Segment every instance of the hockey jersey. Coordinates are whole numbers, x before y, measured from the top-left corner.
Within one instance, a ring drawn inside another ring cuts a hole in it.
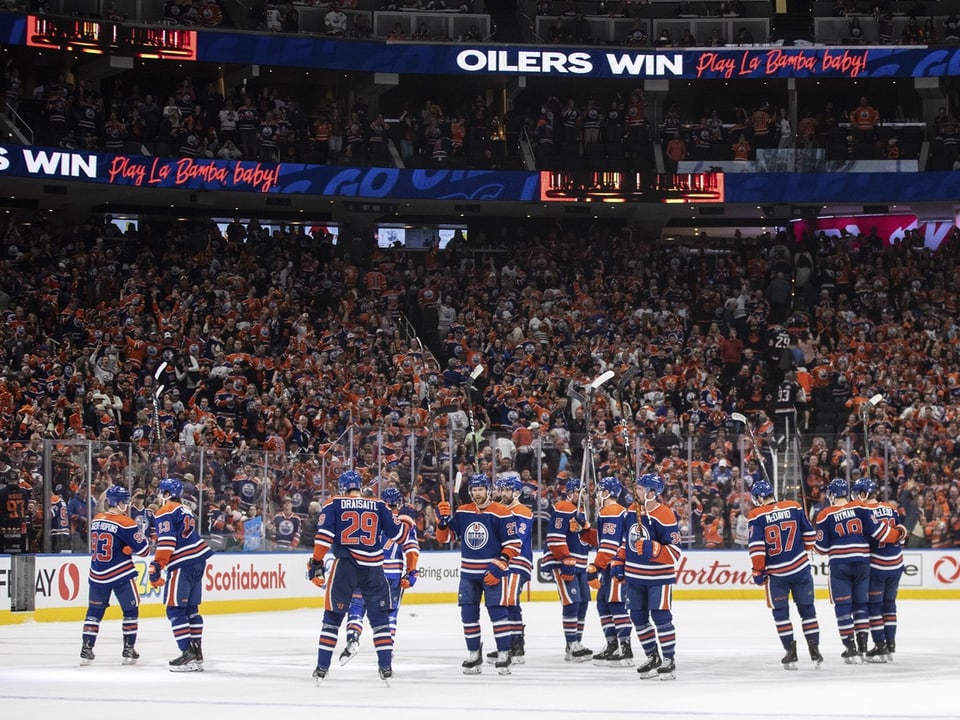
[[[598,514],[598,529],[599,547],[594,560],[594,565],[601,570],[607,567],[611,561],[615,559],[623,546],[626,535],[626,519],[627,511],[625,507],[618,503],[612,503],[601,508]]]
[[[521,541],[520,552],[510,560],[510,571],[520,574],[524,580],[528,581],[532,578],[533,556],[533,516],[530,508],[520,503],[507,508],[512,514],[516,527],[516,531]]]
[[[384,547],[384,573],[388,580],[392,582],[399,581],[405,572],[417,569],[420,551],[420,547],[416,528],[404,526],[404,532],[401,538],[396,541],[385,538]]]
[[[549,522],[545,542],[547,550],[544,556],[542,565],[545,570],[552,570],[560,567],[564,559],[571,557],[576,559],[577,568],[586,569],[588,553],[593,545],[591,541],[596,534],[590,530],[579,529],[578,512],[576,506],[567,500],[560,500],[554,506]]]
[[[90,533],[91,561],[89,579],[91,584],[106,586],[111,586],[120,581],[136,578],[137,572],[131,555],[143,556],[149,552],[149,544],[135,521],[125,515],[104,512],[97,514],[91,522]]]
[[[461,577],[474,580],[480,580],[486,572],[490,561],[499,558],[510,561],[521,551],[522,540],[518,532],[517,523],[511,511],[499,502],[492,502],[481,509],[473,502],[460,505],[451,519],[447,528],[437,528],[437,539],[442,543],[448,542],[453,534],[461,539]]]
[[[748,549],[753,569],[770,575],[787,576],[797,573],[810,566],[808,550],[812,549],[816,538],[816,531],[800,505],[796,502],[783,500],[757,507],[751,510],[748,516]]]
[[[157,564],[170,570],[204,561],[214,553],[200,535],[196,519],[190,509],[178,502],[168,502],[157,511],[155,518],[157,533],[157,541],[155,557]]]
[[[896,542],[898,534],[894,527],[874,519],[872,510],[859,501],[850,501],[840,506],[829,506],[820,511],[817,517],[816,524],[817,535],[815,547],[819,553],[828,555],[830,565],[857,562],[868,562],[870,558],[870,542]]]
[[[881,542],[871,539],[870,546],[870,566],[872,572],[881,571],[895,571],[899,573],[904,565],[902,547],[899,542]],[[902,523],[901,513],[892,505],[875,501],[867,501],[863,504],[870,512],[874,520],[890,528]]]
[[[681,535],[675,514],[670,508],[662,504],[649,511],[635,503],[625,512],[625,544],[622,551],[625,564],[625,579],[629,582],[647,585],[672,584],[676,582],[676,565],[681,555],[680,543]],[[648,540],[659,544],[659,551],[653,556],[648,558],[639,554],[636,547],[639,540]]]
[[[321,561],[329,550],[336,559],[351,558],[360,566],[373,567],[382,566],[384,561],[384,542],[389,541],[398,542],[404,535],[406,526],[397,520],[388,506],[380,499],[338,496],[331,499],[324,506],[319,517],[314,543],[313,558]]]

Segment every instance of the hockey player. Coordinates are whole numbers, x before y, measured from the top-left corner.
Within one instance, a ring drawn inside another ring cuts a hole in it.
[[[870,575],[868,595],[868,610],[871,634],[875,646],[865,654],[867,662],[882,663],[893,660],[897,625],[896,601],[900,580],[904,566],[901,543],[886,543],[870,540]],[[872,478],[864,477],[854,481],[853,488],[854,496],[868,508],[874,520],[889,527],[902,524],[902,517],[894,506],[877,501],[877,485]]]
[[[134,520],[127,516],[130,498],[128,490],[121,486],[110,486],[105,493],[106,511],[96,515],[91,523],[91,544],[92,554],[89,575],[89,601],[82,632],[81,665],[90,665],[95,658],[94,651],[101,622],[110,603],[111,594],[115,596],[123,616],[122,626],[123,646],[121,658],[124,665],[134,665],[140,657],[135,647],[137,637],[140,599],[137,584],[137,573],[131,555],[145,556],[149,551],[149,544]]]
[[[623,561],[616,559],[624,543],[626,508],[618,502],[623,485],[613,476],[601,478],[598,484],[598,530],[599,548],[592,563],[587,566],[587,583],[597,591],[597,608],[606,643],[605,649],[593,656],[593,663],[600,666],[627,667],[634,665],[630,638],[632,625],[626,609],[623,582]]]
[[[777,501],[772,485],[762,478],[754,482],[750,490],[755,507],[749,514],[749,550],[755,583],[766,589],[767,606],[771,609],[780,639],[786,653],[781,662],[786,670],[797,670],[797,646],[790,617],[789,602],[791,595],[801,618],[803,631],[811,659],[818,669],[823,659],[819,649],[819,628],[814,603],[815,593],[811,567],[807,551],[812,550],[816,537],[816,532],[800,505],[792,500]]]
[[[483,662],[480,621],[480,602],[484,601],[493,628],[498,654],[495,666],[500,675],[510,674],[512,634],[505,593],[506,585],[504,578],[508,573],[511,561],[520,553],[522,543],[513,515],[505,506],[492,500],[490,479],[485,475],[476,473],[467,482],[472,501],[461,505],[453,512],[449,503],[444,501],[438,503],[438,521],[437,540],[442,543],[450,542],[454,535],[461,539],[461,562],[458,598],[468,657],[462,664],[464,675],[481,674]]]
[[[846,478],[834,478],[828,485],[826,492],[830,504],[819,513],[816,520],[817,537],[815,547],[818,552],[829,556],[829,579],[830,595],[834,604],[838,628],[845,649],[841,656],[847,664],[858,664],[867,650],[867,632],[869,627],[868,599],[870,576],[870,542],[899,543],[907,537],[907,531],[903,525],[888,525],[875,519],[870,508],[855,500],[848,500],[849,490]]]
[[[531,510],[520,502],[523,490],[522,480],[517,472],[509,472],[498,478],[495,484],[495,499],[502,504],[512,513],[517,533],[521,540],[521,551],[510,560],[508,573],[503,580],[503,598],[510,622],[511,642],[510,648],[511,664],[525,664],[524,628],[521,601],[521,597],[524,586],[529,583],[532,575],[532,542],[533,518]],[[496,662],[498,652],[491,652],[486,655],[489,662]]]
[[[420,549],[416,528],[404,526],[406,531],[401,539],[397,543],[384,538],[384,557],[383,570],[390,588],[391,602],[389,621],[391,636],[395,637],[399,606],[403,591],[414,586],[418,576],[418,564]],[[355,592],[349,608],[347,623],[347,645],[339,659],[341,665],[348,663],[358,652],[363,618],[366,613],[366,607],[362,595]],[[399,514],[403,501],[403,495],[396,487],[386,487],[380,496],[396,518]]]
[[[549,522],[545,542],[547,552],[544,557],[543,569],[552,571],[562,605],[563,629],[566,645],[564,661],[581,663],[591,660],[593,653],[582,644],[583,629],[590,599],[590,591],[586,575],[588,554],[592,546],[596,545],[596,533],[588,524],[578,503],[582,481],[572,478],[564,486],[564,496],[555,503]]]
[[[171,672],[195,672],[203,670],[202,638],[204,618],[199,614],[206,561],[213,553],[200,535],[196,519],[191,510],[181,502],[184,487],[179,479],[163,478],[158,485],[158,495],[163,505],[156,512],[157,543],[154,559],[149,566],[149,583],[152,588],[164,587],[164,605],[181,655],[168,663]]]
[[[627,534],[623,554],[625,579],[627,584],[627,603],[631,620],[647,659],[637,670],[641,678],[646,679],[657,677],[663,680],[675,679],[675,649],[676,637],[672,614],[672,587],[676,580],[676,566],[681,554],[680,545],[681,537],[676,517],[672,510],[659,502],[664,490],[664,480],[654,472],[639,476],[636,483],[637,493],[636,500],[627,511],[625,523]]]
[[[362,478],[358,472],[349,469],[338,477],[339,494],[325,504],[318,519],[312,557],[308,564],[308,578],[320,587],[324,584],[324,557],[329,551],[334,557],[327,576],[322,628],[318,644],[318,657],[313,676],[318,682],[327,675],[342,623],[355,591],[360,593],[367,608],[378,658],[379,676],[386,682],[392,675],[393,638],[390,625],[391,592],[384,571],[384,542],[400,542],[414,522],[409,518],[398,517],[379,499],[362,497]]]

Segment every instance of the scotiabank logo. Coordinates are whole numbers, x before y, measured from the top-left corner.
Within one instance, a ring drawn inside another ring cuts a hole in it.
[[[238,562],[227,571],[216,571],[212,565],[208,565],[206,569],[206,580],[205,589],[209,591],[267,590],[287,589],[286,572],[282,565],[278,563],[275,570],[260,570],[252,562],[244,566]]]
[[[934,563],[933,571],[936,579],[943,584],[954,584],[960,577],[960,563],[953,555],[948,555],[940,558]]]

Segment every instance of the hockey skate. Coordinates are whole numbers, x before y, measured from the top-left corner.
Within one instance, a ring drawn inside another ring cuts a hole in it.
[[[861,660],[859,652],[857,648],[855,639],[851,637],[844,640],[844,650],[841,656],[846,664],[859,664]]]
[[[870,649],[865,655],[865,660],[870,663],[884,664],[888,662],[888,649],[886,641],[880,641],[875,644],[874,648]]]
[[[133,645],[124,644],[122,652],[122,665],[132,665],[136,664],[140,656],[138,652]]]
[[[632,667],[634,664],[634,658],[631,643],[629,638],[620,641],[619,646],[615,649],[607,664],[612,667]]]
[[[520,635],[513,638],[510,651],[511,664],[517,665],[521,665],[525,664],[525,644],[523,635]]]
[[[887,640],[887,662],[893,662],[893,656],[895,652],[896,645],[895,640]]]
[[[172,672],[202,672],[203,668],[200,659],[199,661],[192,643],[183,651],[180,656],[169,661],[169,670]]]
[[[391,667],[387,667],[385,668],[379,668],[378,671],[380,679],[385,683],[387,687],[390,687],[389,679],[393,677],[393,672]]]
[[[483,659],[482,654],[482,644],[479,650],[473,651],[469,651],[468,658],[462,662],[462,673],[468,675],[482,674],[482,668]]]
[[[652,655],[646,657],[646,661],[636,670],[642,679],[650,679],[656,677],[658,669],[662,666],[662,661],[659,653],[655,651]]]
[[[784,656],[781,660],[781,662],[785,670],[797,670],[798,655],[797,652],[797,644],[795,640],[791,642],[791,643]]]
[[[510,675],[511,658],[510,651],[499,651],[495,665],[498,675]]]
[[[94,661],[95,657],[93,646],[86,642],[84,642],[80,654],[80,665],[85,666],[89,665]]]
[[[579,641],[575,641],[566,645],[564,661],[571,662],[582,663],[591,660],[593,656],[593,652],[587,648]]]
[[[657,677],[661,680],[674,680],[676,676],[675,673],[675,661],[673,657],[665,658],[659,668],[657,668]]]
[[[823,656],[820,652],[818,643],[809,639],[808,644],[808,649],[810,657],[814,664],[815,669],[819,669],[823,660]]]
[[[341,666],[345,665],[357,655],[359,651],[359,637],[353,633],[347,634],[347,643],[345,648],[339,657],[339,662]]]
[[[201,640],[196,638],[190,640],[190,646],[194,654],[195,660],[197,664],[202,666],[204,660],[202,650]]]
[[[328,672],[328,669],[317,666],[313,671],[312,676],[316,681],[316,685],[319,686],[321,681],[325,678]]]
[[[614,639],[612,640],[608,640],[605,648],[601,651],[594,654],[592,660],[594,665],[599,666],[608,666],[614,653],[619,649],[618,642]]]

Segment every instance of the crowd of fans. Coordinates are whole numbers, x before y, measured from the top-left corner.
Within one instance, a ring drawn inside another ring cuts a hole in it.
[[[696,250],[647,238],[640,229],[600,224],[489,223],[440,251],[414,252],[378,248],[367,238],[341,238],[335,246],[324,228],[264,230],[255,219],[227,226],[142,223],[125,235],[106,217],[76,226],[60,227],[52,220],[8,221],[2,232],[0,403],[4,448],[32,494],[37,548],[45,507],[66,507],[76,550],[84,546],[83,518],[111,482],[128,484],[149,504],[161,476],[174,475],[188,482],[205,530],[224,547],[238,547],[250,516],[264,516],[266,540],[285,500],[304,521],[304,538],[337,474],[352,465],[364,474],[373,493],[388,483],[400,487],[417,517],[425,547],[435,547],[433,503],[453,473],[519,471],[525,484],[524,500],[543,518],[558,484],[581,472],[582,440],[589,437],[595,476],[621,476],[629,495],[635,475],[654,468],[667,479],[667,495],[691,544],[719,547],[743,546],[747,488],[786,441],[781,414],[788,409],[802,433],[802,469],[787,471],[812,513],[823,501],[821,489],[833,476],[872,474],[886,497],[903,506],[912,544],[953,547],[958,539],[960,361],[957,326],[960,235],[955,231],[932,253],[915,231],[892,247],[876,236],[735,238],[725,245],[703,238]],[[778,400],[783,382],[807,386],[809,401],[785,408]],[[583,387],[609,368],[617,379],[591,397]],[[734,412],[747,415],[759,445],[745,445]],[[477,364],[485,368],[471,391],[466,381]],[[44,441],[50,441],[51,476],[43,466]],[[93,466],[87,471],[87,446],[76,440],[93,441]]]

